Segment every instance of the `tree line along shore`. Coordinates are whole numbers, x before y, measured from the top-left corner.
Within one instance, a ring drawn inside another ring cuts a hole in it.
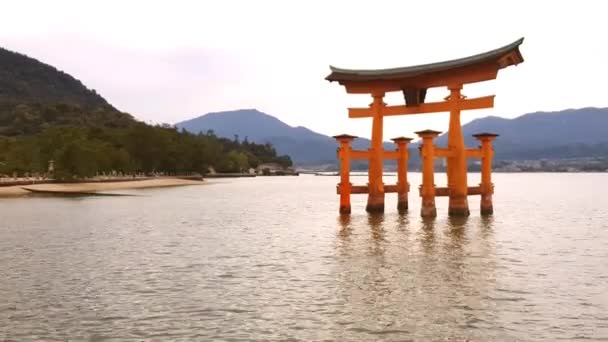
[[[100,114],[105,109],[86,109],[79,106],[64,105],[17,105],[0,110],[0,127],[6,128],[0,134],[0,177],[8,178],[23,177],[44,177],[66,181],[120,173],[124,175],[148,175],[161,173],[165,175],[206,174],[212,169],[220,173],[243,173],[264,163],[274,163],[286,168],[293,165],[289,156],[279,156],[272,145],[254,143],[247,140],[231,139],[216,136],[213,131],[196,134],[180,131],[169,125],[150,125],[132,120],[105,120],[117,114],[110,108],[108,113]],[[79,117],[91,116],[90,112],[97,113],[98,120],[83,125],[77,125]],[[47,124],[52,119],[53,124]]]

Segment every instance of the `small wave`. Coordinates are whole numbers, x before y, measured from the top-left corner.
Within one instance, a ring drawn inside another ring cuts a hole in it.
[[[346,330],[357,332],[366,333],[374,335],[380,335],[399,334],[410,334],[411,332],[407,330],[397,329],[392,329],[374,330],[363,328],[358,327],[354,328],[351,328]]]
[[[99,318],[99,321],[110,321],[125,320],[129,319],[129,317],[123,316],[107,316]]]
[[[510,301],[515,302],[524,301],[525,299],[526,298],[520,297],[513,297],[509,298],[503,297],[504,298],[495,297],[485,296],[482,298],[486,300],[497,301]]]
[[[497,288],[496,291],[501,292],[509,293],[514,294],[531,294],[533,293],[525,291],[519,290],[508,290],[510,289]]]

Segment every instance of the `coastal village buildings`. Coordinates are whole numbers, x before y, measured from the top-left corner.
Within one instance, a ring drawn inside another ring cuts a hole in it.
[[[281,165],[277,163],[264,163],[257,166],[256,171],[257,175],[272,175],[291,174],[295,172],[292,168],[285,168]]]

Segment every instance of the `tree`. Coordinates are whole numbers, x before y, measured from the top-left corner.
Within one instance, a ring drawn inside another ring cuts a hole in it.
[[[124,173],[141,172],[145,173],[158,172],[167,172],[171,174],[189,173],[193,172],[206,173],[210,165],[220,172],[243,172],[262,163],[277,162],[286,167],[292,164],[289,156],[277,156],[275,149],[269,144],[257,144],[245,140],[241,142],[216,136],[212,134],[190,134],[165,125],[151,126],[140,122],[124,127],[114,127],[107,125],[50,125],[44,128],[38,127],[30,128],[40,131],[34,134],[0,138],[0,172],[4,174],[35,172],[44,173],[47,169],[49,160],[55,160],[56,176],[62,179],[82,178],[103,172],[120,171]],[[61,118],[64,114],[61,110],[73,111],[83,110],[69,105],[54,105],[49,107],[41,107],[41,113],[47,113],[49,117]],[[17,118],[20,123],[29,116],[29,107],[20,107],[22,115]],[[13,126],[21,131],[31,130],[25,125]],[[4,120],[3,113],[0,109],[0,121]],[[89,115],[83,112],[83,118]],[[93,120],[89,117],[82,120]]]

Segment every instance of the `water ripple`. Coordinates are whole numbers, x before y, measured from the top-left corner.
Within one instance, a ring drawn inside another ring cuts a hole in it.
[[[387,194],[386,215],[366,215],[364,196],[353,196],[353,215],[346,217],[337,215],[334,177],[274,177],[232,180],[202,187],[134,191],[147,196],[67,199],[52,198],[0,201],[0,341],[94,341],[239,340],[290,341],[421,341],[605,340],[608,336],[608,298],[606,294],[608,235],[608,200],[592,194],[608,192],[608,175],[553,175],[497,174],[494,218],[479,217],[479,198],[471,197],[472,216],[467,219],[447,219],[447,200],[438,197],[438,218],[430,220],[419,219],[419,198],[410,193],[410,213],[396,214],[396,198]],[[410,183],[419,184],[419,175],[413,173]],[[565,184],[577,190],[562,194]],[[522,188],[534,189],[536,196],[529,196]]]

